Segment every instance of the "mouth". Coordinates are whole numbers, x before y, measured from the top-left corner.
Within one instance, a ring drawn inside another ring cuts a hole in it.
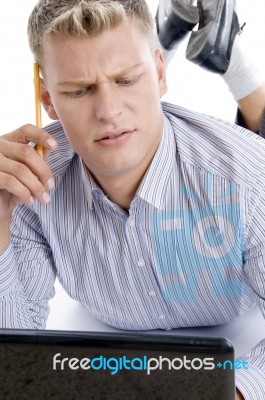
[[[99,140],[111,140],[121,136],[125,134],[127,132],[123,132],[120,134],[115,135],[111,136],[113,135],[106,136]]]
[[[118,129],[113,131],[109,131],[105,132],[101,135],[100,135],[99,139],[95,140],[97,142],[116,142],[120,139],[131,134],[131,133],[135,131],[131,129],[125,129],[121,128],[123,129]]]

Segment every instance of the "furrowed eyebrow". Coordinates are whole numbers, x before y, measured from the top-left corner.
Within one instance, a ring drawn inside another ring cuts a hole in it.
[[[83,79],[77,79],[72,81],[68,81],[58,82],[57,85],[58,86],[81,87],[86,86],[92,86],[96,83],[88,80],[90,79],[85,79],[81,78]],[[142,65],[142,63],[139,63],[132,66],[130,66],[122,70],[118,71],[114,74],[109,77],[110,79],[114,79],[119,77],[127,75],[127,74],[132,72],[135,69]]]

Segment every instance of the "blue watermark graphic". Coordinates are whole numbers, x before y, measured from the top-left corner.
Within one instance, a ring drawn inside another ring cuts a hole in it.
[[[237,194],[238,186],[232,183],[226,187],[225,192],[214,201],[215,195],[212,183],[212,174],[205,173],[204,187],[202,191],[203,198],[194,192],[188,192],[186,188],[182,190],[182,207],[171,211],[160,211],[153,214],[153,226],[155,258],[159,275],[165,283],[163,293],[167,302],[195,302],[198,298],[202,276],[210,276],[210,281],[207,282],[207,289],[213,298],[237,298],[242,296],[244,287],[236,272],[242,268],[242,248],[243,244],[242,233],[241,210]]]

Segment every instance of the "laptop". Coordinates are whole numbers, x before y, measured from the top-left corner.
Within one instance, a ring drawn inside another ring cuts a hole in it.
[[[234,351],[233,346],[227,339],[189,336],[181,336],[134,333],[119,333],[21,330],[11,330],[1,329],[0,334],[0,387],[2,400],[131,400],[231,400],[235,400]]]

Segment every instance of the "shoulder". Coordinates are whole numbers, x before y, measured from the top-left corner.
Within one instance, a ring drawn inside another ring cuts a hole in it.
[[[221,136],[222,142],[226,142],[228,146],[236,147],[240,147],[239,139],[244,142],[248,143],[253,147],[258,149],[265,148],[265,140],[261,137],[245,128],[230,122],[208,115],[189,110],[169,103],[162,103],[164,113],[169,119],[172,125],[177,127],[180,126],[186,127],[198,134],[202,139],[207,137],[209,141],[217,141]]]
[[[178,155],[182,162],[192,164],[193,166],[227,179],[236,183],[250,188],[260,179],[263,173],[265,162],[265,140],[256,134],[232,123],[210,116],[198,113],[167,103],[162,104],[164,114],[170,121],[174,133]]]

